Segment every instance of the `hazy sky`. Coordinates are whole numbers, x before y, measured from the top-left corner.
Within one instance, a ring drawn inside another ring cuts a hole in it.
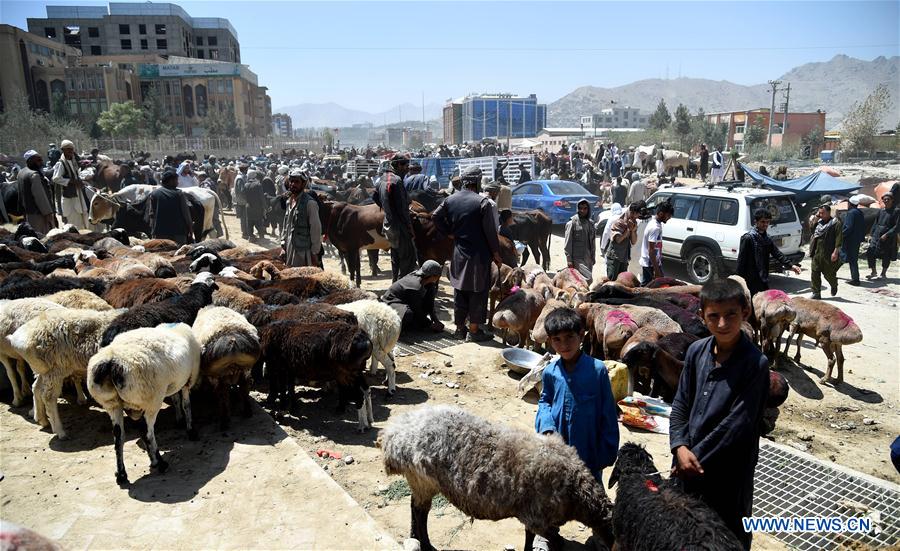
[[[226,17],[238,31],[243,61],[258,75],[261,84],[268,86],[274,108],[299,103],[335,102],[346,107],[378,112],[403,102],[436,103],[472,92],[536,93],[542,102],[552,102],[580,85],[615,86],[642,79],[685,76],[754,84],[778,77],[793,67],[810,61],[826,61],[840,53],[864,59],[898,55],[899,2],[822,1],[782,2],[452,2],[236,1],[177,1],[191,16]],[[96,1],[0,1],[0,21],[26,29],[26,17],[46,17],[45,5],[106,5]]]

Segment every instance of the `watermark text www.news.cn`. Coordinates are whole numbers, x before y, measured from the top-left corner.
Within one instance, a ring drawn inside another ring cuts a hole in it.
[[[746,532],[785,533],[792,532],[862,533],[868,533],[872,531],[873,527],[872,519],[867,517],[819,517],[815,516],[803,517],[754,517],[743,517],[743,527]]]

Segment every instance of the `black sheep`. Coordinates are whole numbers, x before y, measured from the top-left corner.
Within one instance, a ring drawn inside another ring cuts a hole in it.
[[[207,272],[197,276],[186,293],[157,302],[137,305],[113,319],[101,338],[101,346],[108,346],[118,334],[142,327],[154,327],[163,323],[183,323],[192,325],[200,309],[212,302],[212,294],[218,287]]]
[[[24,221],[18,225],[14,234],[13,235],[13,239],[21,242],[21,240],[27,237],[31,237],[35,238],[39,240],[45,238],[44,234],[42,234],[33,229],[33,228],[28,222]]]
[[[218,254],[210,252],[205,252],[201,254],[190,264],[189,269],[192,273],[197,273],[205,271],[215,274],[219,273],[229,264],[222,259]]]
[[[0,299],[14,299],[40,296],[73,289],[84,289],[102,297],[106,289],[107,285],[103,280],[92,278],[68,277],[53,277],[19,283],[4,287],[0,291]]]
[[[57,269],[74,269],[75,265],[74,259],[70,256],[62,256],[55,259],[49,260],[42,262],[19,262],[0,264],[0,269],[9,272],[18,269],[26,269],[36,271],[46,275]]]
[[[338,387],[339,399],[338,411],[342,411],[348,401],[356,405],[358,416],[358,429],[362,431],[370,428],[373,421],[370,390],[364,376],[366,365],[372,353],[372,342],[359,326],[340,322],[306,323],[290,320],[272,322],[261,328],[260,332],[263,360],[267,368],[270,385],[269,403],[273,405],[280,400],[281,409],[290,410],[294,402],[294,387],[296,380],[324,382],[335,381]]]
[[[246,316],[248,321],[253,325],[259,328],[275,321],[290,320],[306,323],[339,322],[356,325],[357,321],[355,314],[331,305],[318,303],[306,303],[302,304],[293,304],[281,306],[265,305],[256,308]]]
[[[675,482],[661,479],[650,455],[642,446],[629,442],[621,447],[609,480],[609,487],[619,484],[615,501],[612,520],[615,548],[621,551],[653,551],[665,549],[682,549],[715,551],[742,550],[741,544],[715,511],[709,508],[703,501],[685,494]]]

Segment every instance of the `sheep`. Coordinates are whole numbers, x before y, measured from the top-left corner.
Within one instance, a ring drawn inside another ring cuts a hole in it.
[[[282,281],[288,281],[291,279],[298,279],[304,277],[311,279],[320,283],[326,294],[349,289],[351,288],[351,282],[347,276],[326,270],[325,271],[315,272],[305,276],[289,277],[283,273],[288,270],[282,270]]]
[[[302,303],[304,304],[288,305],[277,307],[266,305],[253,310],[246,315],[249,322],[258,328],[275,321],[290,320],[307,323],[329,322],[330,321],[341,322],[353,325],[357,324],[357,319],[355,314],[332,305],[319,303]]]
[[[395,310],[388,305],[376,300],[363,300],[337,306],[342,310],[350,312],[356,316],[358,324],[366,333],[371,340],[373,349],[369,373],[376,374],[378,362],[385,367],[388,397],[396,392],[396,378],[393,351],[401,332],[401,319]]]
[[[47,277],[80,277],[73,269],[57,269],[47,274]]]
[[[705,324],[696,312],[699,310],[690,311],[678,306],[667,300],[664,299],[659,296],[640,296],[629,299],[604,299],[602,303],[620,306],[622,305],[643,306],[658,309],[678,324],[681,332],[690,333],[700,338],[702,338],[710,335],[709,331]],[[680,297],[684,295],[676,295]]]
[[[167,252],[174,251],[178,248],[178,244],[174,241],[166,239],[150,239],[139,243],[144,247],[145,251],[158,253],[161,252]]]
[[[545,298],[560,298],[563,291],[559,289],[553,284],[553,280],[549,277],[543,269],[539,267],[533,267],[527,274],[523,283],[523,287],[535,290]]]
[[[521,348],[525,347],[530,339],[529,334],[546,303],[545,297],[538,289],[521,289],[503,299],[497,308],[492,319],[493,326],[500,329],[512,331],[518,335],[517,346]]]
[[[176,251],[175,255],[179,256],[188,254],[191,251],[201,247],[206,250],[213,252],[221,252],[228,249],[233,249],[237,246],[231,241],[224,238],[217,238],[213,239],[207,239],[195,244],[184,245]]]
[[[124,432],[124,412],[137,421],[143,415],[146,427],[144,440],[152,468],[163,474],[169,465],[161,456],[155,439],[154,428],[156,418],[166,396],[174,395],[176,419],[184,415],[189,439],[197,441],[198,435],[192,424],[190,401],[190,390],[198,380],[201,354],[200,346],[187,323],[176,323],[138,329],[119,335],[107,346],[98,351],[89,361],[87,371],[88,391],[109,415],[112,421],[116,455],[116,482],[121,485],[129,484],[123,458]]]
[[[627,365],[630,372],[634,390],[648,396],[661,396],[664,401],[671,403],[674,398],[680,376],[683,369],[683,360],[678,360],[659,344],[648,340],[636,343],[622,356],[621,361]]]
[[[41,273],[34,270],[20,268],[11,270],[0,284],[0,289],[6,288],[15,285],[26,282],[43,279],[45,276]]]
[[[143,263],[135,259],[129,258],[121,258],[115,257],[107,259],[99,259],[93,251],[83,251],[76,256],[76,264],[75,268],[76,272],[81,273],[90,268],[102,268],[112,272],[114,279],[119,280],[142,278],[155,277],[154,271]]]
[[[32,391],[26,376],[25,361],[9,343],[7,337],[11,335],[23,325],[44,311],[64,308],[57,303],[43,298],[25,298],[14,300],[5,300],[0,303],[0,360],[3,364],[13,391],[13,406],[18,407],[22,405],[25,398],[31,395]]]
[[[207,271],[214,274],[218,274],[222,272],[228,264],[220,257],[216,254],[212,253],[203,253],[194,260],[189,266],[190,273],[198,273],[202,271]]]
[[[553,278],[552,283],[556,288],[566,290],[572,293],[579,292],[587,292],[589,289],[588,283],[580,273],[573,268],[566,268],[559,271]]]
[[[277,306],[293,304],[300,304],[301,300],[297,297],[293,295],[277,289],[271,288],[262,289],[251,291],[250,294],[258,298],[266,304],[269,305]]]
[[[290,410],[294,404],[294,386],[296,379],[321,382],[336,381],[339,393],[339,408],[341,412],[348,400],[357,406],[359,432],[367,430],[374,420],[373,416],[370,390],[364,377],[365,367],[372,353],[372,343],[364,331],[357,326],[339,322],[305,323],[289,320],[271,322],[260,329],[260,337],[263,359],[267,369],[270,383],[269,403],[273,405],[280,399],[281,409]]]
[[[618,360],[622,349],[628,341],[639,329],[637,324],[627,312],[617,309],[606,312],[605,316],[595,318],[593,330],[594,337],[593,341],[598,344],[602,343],[602,351],[603,359],[610,360]],[[592,349],[594,357],[598,351]]]
[[[206,271],[197,276],[189,290],[183,294],[158,302],[136,306],[121,314],[114,320],[103,334],[101,345],[106,346],[110,344],[116,336],[122,333],[142,327],[153,327],[163,323],[180,323],[192,324],[200,308],[211,303],[213,293],[218,287],[212,280],[212,276]]]
[[[506,297],[515,289],[518,289],[522,284],[525,277],[525,273],[523,269],[518,267],[512,268],[503,263],[498,269],[492,264],[492,284],[489,294],[489,305],[488,316],[489,328],[493,325],[492,319],[495,312],[497,303],[502,301]]]
[[[802,337],[806,335],[816,340],[816,344],[824,351],[828,360],[827,372],[819,381],[825,383],[835,381],[839,383],[843,382],[843,374],[844,356],[842,350],[843,346],[862,342],[863,336],[860,328],[850,317],[837,307],[821,301],[795,296],[792,300],[796,315],[790,327],[790,333],[785,344],[784,354],[787,355],[791,340],[797,334],[797,351],[793,360],[799,364]],[[838,375],[836,380],[831,377],[836,362],[838,369]]]
[[[653,326],[639,326],[637,330],[627,339],[620,352],[620,357],[624,358],[628,353],[630,349],[640,343],[647,342],[656,343],[662,335]]]
[[[69,269],[75,267],[75,261],[70,256],[65,256],[40,262],[29,261],[0,264],[0,269],[9,272],[16,269],[27,269],[39,272],[45,275],[50,273],[57,269]]]
[[[760,292],[753,296],[752,303],[753,311],[759,336],[758,343],[762,348],[763,352],[772,360],[775,354],[780,348],[780,339],[783,333],[790,325],[797,315],[792,303],[791,298],[784,292],[772,289]]]
[[[61,394],[63,383],[67,378],[73,378],[80,393],[81,381],[85,378],[88,361],[99,349],[101,336],[112,320],[122,312],[113,310],[101,311],[61,308],[43,312],[23,325],[7,339],[10,345],[29,365],[36,376],[33,386],[34,418],[41,427],[46,427],[49,421],[50,427],[61,441],[67,438],[58,410],[57,402]]]
[[[329,293],[318,302],[327,304],[336,305],[344,304],[354,302],[359,300],[374,299],[379,298],[374,293],[357,288],[348,289]]]
[[[3,549],[6,551],[17,551],[21,550],[38,551],[62,551],[64,548],[54,541],[30,529],[6,520],[0,520],[0,539],[3,543]]]
[[[616,549],[623,551],[669,549],[713,550],[718,551],[732,550],[741,551],[743,547],[718,514],[702,501],[683,492],[677,482],[661,478],[650,454],[638,444],[628,442],[621,447],[609,479],[609,487],[619,484],[612,516],[612,527]]]
[[[246,315],[264,304],[263,299],[252,294],[244,292],[237,288],[223,283],[212,295],[212,305],[227,307],[241,314]]]
[[[301,299],[306,299],[323,297],[329,294],[329,290],[321,281],[308,277],[292,278],[272,281],[256,280],[247,283],[256,289],[269,288],[276,289],[294,295]]]
[[[540,313],[535,322],[531,333],[533,341],[537,344],[542,345],[548,342],[549,338],[546,332],[544,325],[547,316],[554,310],[568,306],[564,301],[553,298],[546,301]]]
[[[260,343],[257,329],[247,321],[244,316],[227,307],[215,306],[206,306],[199,311],[192,327],[195,336],[201,347],[201,375],[210,383],[218,397],[221,428],[226,429],[229,423],[230,396],[229,391],[231,386],[238,385],[246,418],[252,414],[250,394],[251,371],[261,355]]]
[[[105,311],[113,309],[111,305],[101,298],[91,292],[81,289],[73,289],[66,291],[62,291],[42,297],[43,298],[57,303],[67,308],[101,311]]]
[[[380,434],[375,445],[382,450],[385,472],[390,475],[404,475],[411,489],[411,537],[417,539],[424,549],[432,549],[427,527],[428,516],[433,497],[439,493],[467,516],[494,521],[513,517],[524,524],[526,531],[525,549],[531,549],[534,533],[549,539],[555,544],[562,543],[556,528],[571,520],[577,520],[588,526],[609,545],[611,541],[610,524],[612,508],[603,488],[579,458],[575,449],[565,444],[559,435],[540,435],[489,422],[454,406],[438,405],[419,407],[394,418]],[[540,497],[533,494],[536,488],[540,488]]]
[[[128,308],[139,305],[163,301],[179,295],[182,293],[174,281],[170,279],[151,278],[131,280],[111,284],[102,297],[114,308]]]
[[[3,287],[0,291],[0,299],[15,299],[40,296],[55,293],[59,291],[74,289],[85,289],[101,297],[106,289],[106,283],[99,279],[89,278],[54,277],[22,282],[12,285]]]
[[[587,314],[590,309],[600,309],[606,311],[615,309],[624,311],[630,315],[638,327],[651,326],[658,332],[662,334],[675,333],[683,332],[680,325],[658,308],[647,306],[637,306],[629,304],[612,305],[595,303],[585,303],[578,306],[577,311],[581,314],[583,319],[587,320]]]

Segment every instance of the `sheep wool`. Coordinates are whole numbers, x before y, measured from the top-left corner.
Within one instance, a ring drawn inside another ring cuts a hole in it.
[[[23,404],[25,398],[32,394],[32,390],[28,383],[26,376],[24,360],[10,344],[7,338],[28,321],[43,312],[54,309],[62,309],[63,307],[55,302],[42,298],[25,298],[14,300],[0,300],[0,360],[3,364],[13,390],[13,406],[17,407]]]
[[[339,305],[338,308],[352,313],[356,316],[358,324],[366,333],[372,342],[373,349],[370,367],[370,374],[376,373],[378,363],[384,364],[389,396],[396,392],[396,377],[393,350],[399,338],[401,331],[401,319],[395,310],[388,305],[376,300],[362,300],[347,304]]]
[[[155,327],[138,328],[119,335],[108,345],[98,351],[89,361],[87,370],[88,390],[109,415],[112,420],[117,462],[116,479],[120,485],[128,482],[123,456],[124,430],[124,416],[126,412],[134,419],[145,418],[147,427],[145,438],[152,468],[164,473],[168,466],[158,450],[154,430],[155,420],[166,396],[173,395],[175,401],[176,419],[184,415],[190,440],[198,438],[191,422],[190,391],[199,377],[201,349],[190,327],[183,323],[165,323]]]
[[[424,548],[431,548],[427,530],[427,518],[433,497],[440,493],[465,514],[478,519],[498,520],[515,517],[525,525],[528,537],[538,534],[551,540],[553,529],[570,520],[577,520],[594,529],[594,533],[609,543],[611,506],[602,486],[588,470],[574,448],[566,445],[558,435],[543,435],[514,429],[485,420],[456,407],[439,405],[420,407],[393,418],[378,438],[386,473],[404,475],[412,491],[413,537],[419,540]],[[540,488],[540,499],[535,499],[534,490]]]

